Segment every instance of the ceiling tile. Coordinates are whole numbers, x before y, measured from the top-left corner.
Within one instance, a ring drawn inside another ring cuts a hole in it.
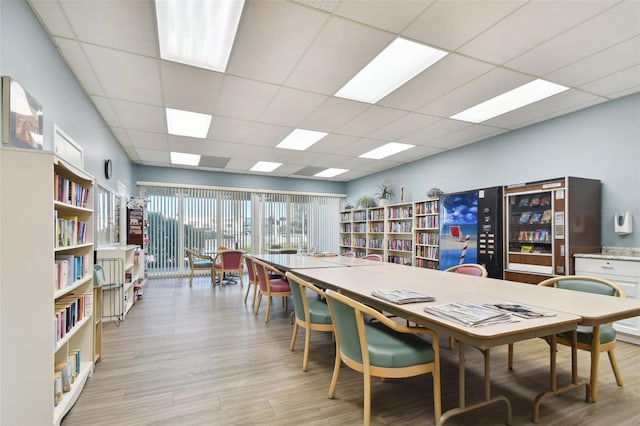
[[[495,127],[509,129],[515,129],[536,123],[556,116],[563,113],[563,111],[570,112],[582,106],[592,105],[605,99],[577,90],[571,89],[502,115],[490,120],[485,121],[483,124]]]
[[[99,96],[90,96],[93,103],[107,124],[107,125],[115,127],[122,127],[122,125],[108,98],[103,97]]]
[[[629,89],[636,90],[640,87],[640,64],[591,82],[581,86],[580,89],[602,96],[611,97],[617,97],[615,95],[621,92],[627,92]]]
[[[283,83],[329,17],[327,13],[302,6],[298,4],[278,1],[253,1],[245,3],[236,38],[227,69],[228,73],[241,77],[279,84]]]
[[[159,150],[157,149],[162,149],[166,150],[169,147],[167,135],[163,133],[156,133],[146,132],[134,130],[128,130],[127,133],[130,140],[133,146],[137,148],[152,149]]]
[[[199,167],[217,168],[221,168],[219,169],[225,168],[231,158],[218,157],[212,156],[202,156],[200,160]]]
[[[44,26],[51,35],[67,38],[75,38],[75,35],[61,7],[60,3],[49,0],[29,0],[30,5]]]
[[[135,149],[141,161],[145,162],[145,163],[149,162],[165,165],[170,164],[170,155],[168,151],[153,150],[145,149]]]
[[[452,91],[461,85],[493,69],[491,65],[456,54],[450,54],[420,74],[380,101],[380,105],[388,106],[410,111],[416,110],[433,100],[438,98]]]
[[[261,116],[260,121],[294,127],[300,127],[300,123],[323,103],[329,98],[326,96],[283,87],[278,92]]]
[[[302,57],[286,82],[287,86],[318,93],[329,95],[333,95],[379,53],[394,39],[393,35],[374,28],[333,16],[324,27],[307,51]]]
[[[119,142],[124,148],[134,148],[133,144],[131,142],[127,133],[126,129],[121,128],[117,127],[110,127],[110,129],[113,134]]]
[[[259,145],[271,147],[274,147],[288,135],[294,128],[266,124],[262,123],[250,123],[244,127],[245,132],[241,136],[240,142],[255,145]]]
[[[640,2],[633,1],[620,4],[546,42],[506,64],[510,68],[537,75],[544,75],[610,47],[640,34]],[[593,2],[584,2],[585,5]],[[615,21],[615,25],[610,24]]]
[[[88,95],[95,95],[104,96],[106,95],[91,65],[88,61],[79,43],[71,40],[60,38],[56,38],[55,41],[65,61],[71,62],[75,64],[73,71],[74,74]]]
[[[572,87],[578,87],[584,84],[601,78],[638,64],[640,64],[640,36],[636,36],[624,42],[573,63],[545,76],[549,80],[554,82]]]
[[[299,176],[313,176],[318,173],[326,169],[325,167],[309,166],[308,166],[301,169],[294,173],[294,175]]]
[[[330,97],[304,120],[300,123],[300,127],[308,129],[313,129],[318,131],[333,132],[350,120],[371,106],[365,103],[334,97]]]
[[[373,1],[351,0],[343,0],[338,3],[333,14],[345,17],[352,20],[384,29],[393,33],[399,33],[405,28],[434,1],[432,0],[379,0]]]
[[[472,125],[469,123],[448,119],[443,119],[432,125],[404,137],[397,141],[400,142],[430,147],[437,147],[437,145],[433,145],[433,141],[437,140],[437,139],[447,135],[461,130]]]
[[[507,132],[507,130],[476,124],[474,125],[466,127],[458,131],[445,135],[430,142],[430,146],[445,149],[452,149],[477,141],[498,135],[499,134]]]
[[[358,141],[357,137],[335,134],[329,134],[306,150],[310,152],[329,153],[327,154],[336,153],[342,153],[345,148],[346,147]]]
[[[166,118],[166,114],[164,109],[160,107],[125,101],[112,99],[111,104],[123,127],[130,129],[146,131],[158,133],[167,133]]]
[[[352,136],[364,137],[405,115],[407,112],[375,105],[355,117],[347,123],[339,128],[336,132],[339,133]]]
[[[407,114],[394,121],[367,136],[371,138],[387,141],[393,141],[437,122],[440,118],[422,114],[414,113],[407,113]]]
[[[124,51],[150,56],[156,56],[158,49],[156,33],[154,2],[146,0],[128,2],[127,7],[123,9],[118,1],[106,0],[79,1],[75,0],[59,0],[65,12],[72,24],[73,30],[79,39],[85,42]]]
[[[212,112],[220,92],[224,74],[204,69],[168,61],[160,61],[162,86],[164,101],[167,107],[202,113],[210,113]]]
[[[82,46],[102,86],[109,97],[157,105],[162,105],[161,88],[159,70],[159,61],[155,59],[91,45],[83,43]]]
[[[402,35],[433,46],[453,51],[485,30],[525,3],[527,0],[495,1],[437,1],[424,13],[416,18],[414,22],[403,31]]]
[[[474,79],[439,98],[418,109],[419,112],[441,117],[448,117],[505,92],[511,90],[532,80],[530,76],[498,67]]]
[[[214,114],[244,120],[257,120],[269,104],[275,95],[279,87],[274,85],[226,75],[224,79],[221,92],[214,110]]]
[[[496,64],[503,64],[587,19],[616,3],[615,1],[530,1],[463,46],[457,51],[470,56],[483,59]]]

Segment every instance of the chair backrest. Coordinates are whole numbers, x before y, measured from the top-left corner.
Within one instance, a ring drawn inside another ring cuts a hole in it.
[[[259,286],[262,292],[267,292],[269,289],[269,282],[270,278],[268,272],[270,266],[260,260],[253,258],[254,262],[256,274]]]
[[[370,255],[363,256],[362,259],[370,260],[375,261],[382,261],[382,256],[381,256],[378,254],[368,254]]]
[[[106,281],[104,271],[102,266],[97,264],[93,266],[93,270],[94,284],[103,285]]]
[[[332,290],[326,290],[327,301],[336,333],[336,342],[340,349],[340,352],[353,361],[360,363],[368,363],[368,356],[367,345],[363,313],[366,307],[358,302]]]
[[[193,251],[189,249],[185,249],[185,251],[186,251],[189,264],[190,267],[192,267],[194,262],[193,256],[194,258],[194,253]]]
[[[302,321],[310,320],[309,315],[309,303],[307,297],[307,289],[308,289],[320,296],[324,296],[323,292],[318,287],[290,272],[286,272],[286,278],[289,283],[294,304],[296,318]]]
[[[624,298],[626,297],[624,290],[617,284],[609,280],[597,277],[583,276],[574,276],[567,276],[555,277],[542,281],[537,285],[544,286],[551,286],[564,289],[613,296]]]
[[[342,253],[341,256],[348,257],[355,257],[355,253],[353,252],[344,252],[346,253]]]
[[[247,272],[250,284],[251,283],[257,283],[257,279],[255,266],[255,262],[253,257],[249,255],[244,255],[244,261],[247,267]]]
[[[461,274],[468,275],[484,277],[488,277],[488,271],[482,265],[476,264],[458,264],[460,265],[455,265],[445,270],[445,272],[453,272]]]
[[[242,260],[244,253],[238,250],[227,250],[219,252],[219,256],[221,263],[222,269],[240,269]]]

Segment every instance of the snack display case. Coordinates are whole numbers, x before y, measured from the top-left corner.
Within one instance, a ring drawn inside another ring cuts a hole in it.
[[[574,274],[573,253],[599,253],[601,249],[601,184],[599,180],[570,177],[508,186],[504,189],[505,209],[505,279],[534,284],[552,276]]]

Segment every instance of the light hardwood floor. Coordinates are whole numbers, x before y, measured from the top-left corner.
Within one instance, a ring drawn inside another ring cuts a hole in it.
[[[357,425],[362,423],[362,376],[346,367],[342,368],[335,399],[327,398],[334,357],[334,347],[329,333],[313,334],[308,373],[302,372],[303,330],[299,335],[295,351],[288,350],[292,327],[279,299],[275,301],[269,325],[264,323],[264,303],[257,318],[243,300],[245,288],[230,284],[212,289],[209,277],[199,277],[189,286],[188,279],[149,280],[143,298],[135,305],[120,327],[105,323],[102,357],[80,398],[62,422],[64,426],[91,425]],[[578,390],[551,398],[542,404],[540,425],[639,425],[640,418],[640,347],[619,342],[617,354],[625,385],[617,387],[606,356],[601,357],[599,399],[595,404],[584,403],[584,390]],[[548,347],[542,339],[516,344],[515,370],[507,370],[506,347],[492,349],[492,395],[504,394],[512,401],[514,425],[529,425],[534,395],[548,388]],[[402,380],[373,381],[372,390],[372,425],[434,425],[430,375]],[[457,352],[448,350],[444,336],[441,344],[443,409],[455,407],[457,400]],[[470,348],[467,359],[467,401],[472,402],[482,397],[482,355]],[[504,422],[504,410],[499,404],[448,421],[449,425],[496,425]],[[569,350],[561,346],[558,359],[560,387],[569,381]],[[579,371],[582,378],[588,376],[589,354],[579,351]]]

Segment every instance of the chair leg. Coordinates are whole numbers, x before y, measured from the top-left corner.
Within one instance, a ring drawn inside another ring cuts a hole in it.
[[[253,297],[252,306],[255,306],[256,301],[256,297],[258,293],[258,286],[256,285],[254,285]]]
[[[248,285],[245,295],[244,300],[245,305],[247,301],[247,300],[251,287],[251,285]]]
[[[273,297],[269,296],[267,298],[267,305],[265,317],[265,323],[268,323],[269,321],[269,317],[271,308],[272,298]]]
[[[364,380],[364,425],[369,426],[371,422],[371,377],[366,370],[363,374]]]
[[[192,287],[192,283],[194,275],[194,273],[193,268],[190,273],[189,280],[189,286]]]
[[[620,372],[618,366],[616,358],[613,349],[611,349],[607,352],[609,359],[610,363],[612,367],[616,381],[618,386],[623,386],[623,380]]]
[[[309,354],[310,348],[310,330],[307,328],[305,328],[305,341],[303,359],[303,370],[305,373],[308,369]]]
[[[261,303],[262,297],[262,293],[261,291],[258,295],[258,298],[257,305],[255,305],[255,314],[257,317]]]
[[[340,369],[341,365],[340,350],[336,345],[336,353],[333,372],[328,396],[329,399],[333,399],[338,379]]]
[[[294,349],[295,344],[297,336],[298,329],[298,325],[296,322],[294,325],[291,341],[290,344],[290,351],[293,351]]]

